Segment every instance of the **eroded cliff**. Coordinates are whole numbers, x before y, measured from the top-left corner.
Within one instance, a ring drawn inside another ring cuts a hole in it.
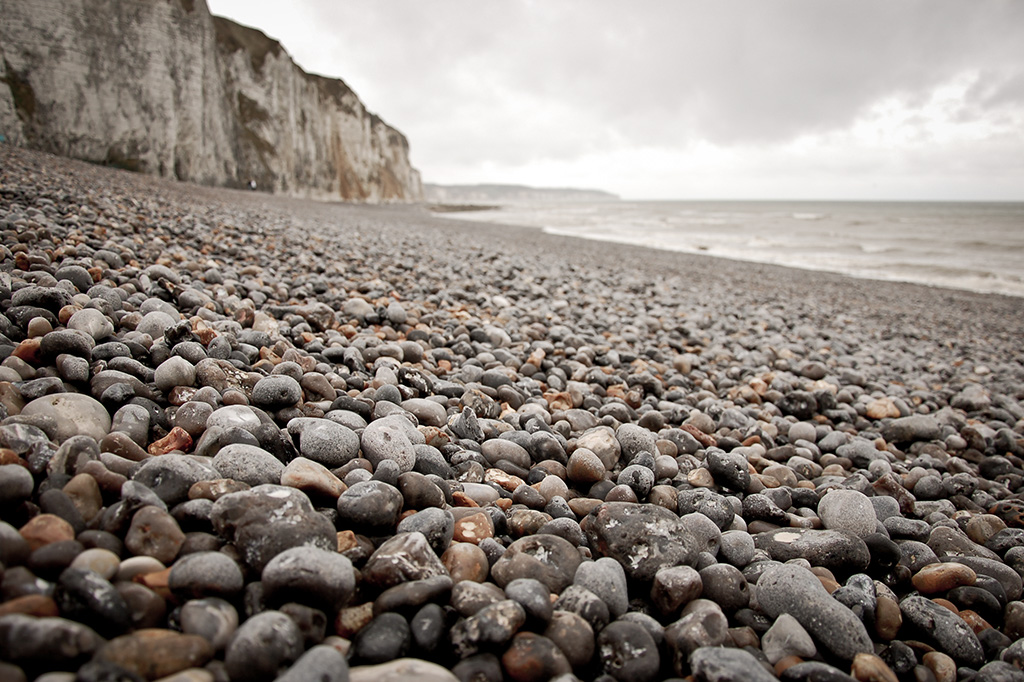
[[[204,0],[0,0],[0,133],[13,143],[54,153],[203,184],[242,187],[253,179],[259,188],[296,196],[373,202],[419,200],[422,192],[419,174],[410,164],[407,138],[369,111],[343,81],[304,73],[278,42],[257,31],[211,15]]]

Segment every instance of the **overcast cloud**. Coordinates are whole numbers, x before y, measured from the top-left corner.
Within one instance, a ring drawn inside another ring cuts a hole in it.
[[[279,40],[303,69],[344,79],[370,108],[409,137],[413,162],[428,183],[498,182],[603,188],[630,198],[737,198],[1024,199],[1024,3],[1014,0],[745,0],[705,2],[642,0],[629,4],[607,0],[345,0],[208,0],[212,12],[260,29]]]

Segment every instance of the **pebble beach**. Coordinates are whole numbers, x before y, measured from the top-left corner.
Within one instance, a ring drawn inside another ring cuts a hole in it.
[[[870,280],[556,236],[525,228],[448,219],[421,206],[361,206],[314,202],[172,182],[0,146],[0,680],[219,682],[250,680],[398,681],[734,681],[1024,681],[1024,299]]]

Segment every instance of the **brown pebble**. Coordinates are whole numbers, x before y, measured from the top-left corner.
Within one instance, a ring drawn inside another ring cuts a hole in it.
[[[483,539],[494,537],[494,526],[490,515],[485,512],[480,512],[455,520],[453,542],[479,544]]]
[[[152,680],[168,676],[186,669],[205,665],[215,655],[212,646],[205,638],[198,635],[190,635],[164,629],[143,629],[132,633],[115,638],[102,647],[95,656],[95,660],[110,662],[147,679]]]
[[[102,494],[94,476],[82,473],[75,476],[61,489],[69,498],[87,523],[97,516],[103,508]]]
[[[774,669],[777,676],[781,676],[787,669],[805,661],[801,657],[793,655],[782,658],[776,662]]]
[[[921,659],[923,664],[933,672],[937,682],[956,682],[957,678],[957,667],[955,661],[949,656],[941,652],[933,651],[924,654]]]
[[[887,664],[877,655],[866,653],[858,653],[854,658],[851,668],[851,676],[861,682],[899,682],[897,676]]]
[[[462,491],[454,491],[452,494],[452,506],[457,507],[479,507],[478,503]]]
[[[565,674],[571,673],[572,669],[566,657],[554,642],[547,637],[530,632],[520,632],[514,636],[510,645],[501,658],[503,668],[508,678],[516,682],[543,682]]]
[[[973,585],[977,577],[975,571],[966,565],[952,562],[930,564],[918,571],[912,578],[912,584],[919,592],[926,595],[946,592],[956,587]]]
[[[169,577],[171,568],[167,568],[161,571],[136,575],[132,578],[132,582],[140,584],[148,588],[167,600],[174,598],[169,587]]]
[[[688,472],[686,477],[689,485],[699,488],[709,488],[714,487],[715,483],[713,476],[709,470],[703,467],[699,467]]]
[[[22,526],[19,532],[28,543],[31,551],[52,543],[75,539],[75,532],[71,525],[63,519],[53,514],[39,514]]]
[[[338,636],[350,639],[372,620],[374,616],[373,602],[368,602],[360,605],[344,608],[340,610],[335,621],[335,631]]]
[[[37,594],[32,594],[14,598],[0,604],[0,616],[11,614],[20,614],[37,617],[56,617],[60,614],[56,602],[50,597]]]
[[[879,594],[876,602],[875,625],[876,632],[881,639],[885,641],[890,641],[896,638],[902,623],[902,614],[898,602],[885,595]]]
[[[486,580],[489,573],[489,564],[486,554],[476,544],[469,542],[454,542],[442,553],[441,560],[454,583],[466,580],[477,582],[482,582]]]
[[[959,614],[962,619],[967,623],[976,634],[978,634],[984,630],[992,629],[992,625],[985,620],[981,615],[974,611],[969,609],[962,609]]]
[[[638,499],[635,491],[629,485],[621,484],[613,487],[606,496],[605,502],[620,502],[637,503]]]
[[[148,448],[148,453],[155,456],[166,454],[173,451],[187,452],[192,446],[193,441],[189,433],[179,426],[175,426],[171,430],[165,437],[153,442]]]
[[[181,530],[176,520],[167,512],[155,506],[146,506],[135,513],[130,527],[125,537],[125,547],[135,555],[143,555],[152,557],[166,565],[171,563],[177,555],[185,539],[185,535]]]
[[[586,448],[577,448],[570,457],[566,468],[568,480],[576,483],[590,484],[601,480],[605,477],[606,469],[600,458],[592,451]]]
[[[977,544],[984,545],[994,535],[998,532],[1007,528],[1006,523],[1000,518],[992,514],[983,514],[973,517],[968,520],[965,530],[969,538]]]
[[[760,640],[754,628],[747,626],[737,627],[729,628],[729,635],[734,647],[739,648],[749,647],[756,648],[760,648]]]

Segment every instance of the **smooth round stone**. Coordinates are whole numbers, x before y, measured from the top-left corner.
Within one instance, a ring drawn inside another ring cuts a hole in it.
[[[799,440],[804,440],[813,443],[817,441],[817,434],[815,426],[808,422],[797,422],[789,427],[787,438],[790,443],[794,443]]]
[[[798,656],[802,658],[811,658],[816,655],[817,650],[811,637],[801,624],[791,614],[783,613],[778,616],[772,626],[761,638],[761,648],[769,662],[774,665],[784,658],[791,656]]]
[[[95,340],[88,333],[67,329],[48,332],[40,340],[39,348],[42,354],[49,358],[55,358],[63,354],[84,358],[91,359],[91,352],[95,345]]]
[[[215,551],[193,553],[180,558],[171,568],[168,578],[168,587],[176,595],[185,598],[217,597],[231,599],[241,592],[244,586],[243,574],[238,564],[224,553]]]
[[[492,567],[491,572],[497,584],[502,587],[513,580],[520,578],[534,578],[545,584],[552,593],[559,594],[572,582],[581,561],[580,554],[572,544],[560,537],[552,535],[536,535],[521,538],[512,543],[497,562]]]
[[[644,627],[638,623],[626,621],[617,621],[611,623],[600,632],[597,639],[597,648],[601,665],[605,672],[618,680],[652,681],[657,679],[661,661],[657,645],[652,637]]]
[[[576,669],[590,662],[595,649],[595,640],[593,630],[589,623],[581,616],[572,612],[560,610],[554,610],[543,634],[554,642],[565,655],[570,664]]]
[[[158,310],[154,310],[144,314],[142,319],[136,327],[136,331],[142,334],[147,334],[155,340],[164,336],[166,330],[174,326],[179,320],[166,312]]]
[[[27,667],[37,666],[46,670],[59,669],[75,669],[89,660],[105,641],[95,630],[82,623],[59,617],[36,617],[20,614],[8,614],[0,617],[0,659]]]
[[[974,584],[977,578],[975,571],[964,564],[950,562],[944,563],[931,564],[920,569],[912,578],[912,584],[920,593],[929,595],[948,591],[960,586],[969,586]]]
[[[558,646],[547,637],[530,632],[520,632],[515,635],[501,659],[502,665],[511,680],[554,679],[572,672],[571,664]]]
[[[85,550],[76,556],[69,566],[71,568],[92,570],[107,580],[111,580],[117,575],[121,562],[117,554],[109,550],[100,548],[91,548]]]
[[[259,613],[249,618],[239,627],[227,648],[225,655],[225,663],[229,676],[234,680],[272,681],[302,655],[304,649],[302,634],[293,620],[282,612],[270,610]]]
[[[202,599],[195,599],[188,601],[182,606],[179,619],[182,631],[186,634],[198,635],[207,640],[215,651],[220,651],[226,647],[239,624],[239,617],[236,609],[228,602],[219,598],[211,597]]]
[[[591,562],[582,562],[577,569],[574,578],[574,584],[585,588],[597,595],[606,603],[612,620],[618,618],[627,611],[629,598],[625,572],[620,564],[616,560],[605,557]]]
[[[737,452],[725,452],[717,448],[709,448],[706,455],[706,462],[707,468],[716,482],[732,490],[739,491],[744,491],[749,487],[751,478],[749,471],[750,466],[746,458]]]
[[[281,604],[292,601],[315,606],[330,613],[336,612],[348,603],[355,590],[355,573],[350,560],[342,554],[313,547],[296,547],[284,551],[272,558],[263,570],[261,579],[266,602],[274,604]]]
[[[111,321],[100,310],[93,308],[85,308],[74,313],[69,319],[66,326],[70,329],[86,333],[97,342],[113,335],[115,330]]]
[[[615,559],[622,565],[629,577],[639,580],[649,581],[660,568],[666,565],[692,564],[701,549],[678,515],[657,505],[620,502],[608,502],[593,511],[580,524],[592,548],[602,555]]]
[[[321,464],[304,457],[296,457],[283,470],[280,480],[281,485],[295,488],[303,491],[312,498],[326,498],[335,500],[346,490],[346,486],[331,471]]]
[[[61,393],[40,397],[26,404],[21,413],[24,417],[40,416],[49,417],[55,420],[57,427],[54,437],[58,442],[63,442],[74,436],[81,435],[88,436],[99,442],[110,431],[111,419],[108,411],[100,402],[85,394],[69,393]]]
[[[567,477],[575,483],[584,484],[591,484],[601,480],[605,477],[606,471],[605,465],[597,455],[591,450],[578,447],[569,458],[566,468]]]
[[[376,469],[382,461],[388,460],[396,463],[401,473],[412,470],[416,462],[416,455],[415,446],[410,437],[409,431],[411,424],[402,417],[397,417],[401,422],[395,420],[395,416],[371,422],[362,433],[360,440],[363,455]]]
[[[549,621],[553,611],[550,592],[544,584],[534,579],[525,578],[513,580],[504,587],[506,596],[520,604],[528,616],[543,622]]]
[[[353,642],[352,654],[354,659],[371,664],[377,664],[403,657],[408,651],[411,640],[411,631],[408,621],[398,613],[389,612],[378,615],[357,634]]]
[[[506,461],[526,470],[532,465],[532,459],[528,451],[522,446],[510,440],[499,438],[485,441],[481,446],[481,453],[493,467],[500,461]]]
[[[681,618],[666,628],[664,632],[665,641],[674,654],[676,671],[681,673],[684,661],[698,649],[705,646],[716,647],[724,645],[729,637],[728,628],[728,620],[716,603],[704,599],[696,599],[683,609]]]
[[[253,434],[262,425],[258,416],[246,405],[226,405],[217,409],[209,416],[206,426],[208,430],[218,427],[225,430],[229,430],[233,428],[238,428]]]
[[[451,511],[435,507],[431,507],[417,512],[403,518],[397,527],[397,532],[420,532],[425,536],[437,555],[445,552],[453,538],[454,534],[455,522]]]
[[[214,649],[206,640],[198,636],[180,633],[164,629],[144,629],[112,640],[97,652],[96,660],[115,664],[121,668],[147,679],[164,678],[187,669],[202,667],[213,657]]]
[[[722,533],[719,539],[719,557],[730,564],[739,568],[743,568],[753,560],[756,550],[754,541],[750,534],[741,530],[731,530]]]
[[[752,536],[757,549],[767,551],[772,559],[783,562],[803,558],[815,566],[820,566],[833,570],[864,570],[870,565],[871,555],[864,541],[850,533],[841,531],[792,528],[783,528],[756,534]]]
[[[827,649],[840,658],[851,660],[859,652],[872,653],[873,645],[864,625],[851,610],[832,598],[814,573],[798,565],[784,564],[769,567],[756,582],[756,599],[762,611],[772,618],[777,618],[784,613],[790,614]]]
[[[475,502],[479,506],[483,507],[496,501],[500,498],[500,494],[492,486],[480,483],[471,483],[467,482],[462,484],[464,494]]]
[[[467,580],[475,582],[481,582],[487,579],[490,569],[490,565],[486,553],[476,544],[465,542],[454,542],[443,553],[441,557],[442,562],[451,577],[452,581],[456,583]],[[399,528],[401,532],[401,523]]]
[[[134,474],[133,481],[146,486],[168,505],[175,505],[188,499],[189,490],[198,483],[217,479],[222,476],[209,465],[190,457],[165,455],[146,459]]]
[[[421,580],[438,576],[448,576],[447,571],[439,558],[431,548],[424,535],[418,532],[411,532],[396,535],[388,539],[375,550],[362,569],[362,579],[368,584],[384,589],[411,580]]]
[[[272,409],[294,406],[302,400],[302,388],[297,380],[288,375],[278,374],[261,378],[252,389],[252,397],[253,403],[261,407]]]
[[[692,653],[689,662],[696,678],[710,682],[733,682],[737,680],[748,682],[774,682],[777,678],[766,670],[752,654],[742,649],[713,647],[708,646],[699,648]]]
[[[877,517],[869,498],[864,494],[854,490],[835,489],[828,492],[819,502],[817,511],[824,527],[829,530],[838,530],[850,532],[862,538],[875,532],[877,524]]]
[[[9,505],[13,506],[27,499],[32,495],[35,485],[32,475],[25,467],[15,464],[0,465],[0,505]]]
[[[191,386],[195,383],[196,373],[194,365],[184,358],[177,356],[172,356],[161,363],[154,372],[154,382],[158,389],[166,393],[176,386]]]
[[[606,470],[614,469],[619,460],[621,453],[621,447],[614,431],[606,426],[599,426],[587,431],[577,438],[577,448],[582,448],[590,450],[600,459]]]
[[[297,418],[289,421],[288,430],[292,435],[299,434],[299,450],[302,456],[330,468],[341,467],[359,455],[360,441],[359,436],[350,428],[326,419]]]
[[[450,631],[451,643],[456,654],[462,658],[477,653],[482,648],[505,644],[526,623],[526,612],[518,602],[506,599],[486,606],[473,615],[457,622]]]
[[[132,626],[129,609],[124,599],[110,582],[91,570],[72,568],[68,568],[61,575],[57,584],[56,600],[62,614],[90,626],[102,635],[111,636],[125,632]]]
[[[174,425],[183,429],[193,438],[200,436],[205,431],[207,422],[214,409],[209,403],[191,400],[178,407],[174,415]]]
[[[401,492],[397,488],[381,481],[360,481],[352,485],[338,498],[337,507],[340,525],[365,534],[378,535],[390,532],[398,521],[404,502]]]
[[[700,574],[697,570],[689,566],[670,566],[659,569],[654,576],[651,589],[651,599],[654,604],[662,613],[667,615],[676,613],[684,606],[700,596],[703,589],[703,585]]]
[[[350,682],[350,672],[346,656],[333,646],[323,644],[312,647],[308,650],[283,674],[278,677],[276,682],[306,682],[312,680],[319,682]],[[375,682],[380,682],[378,677]]]
[[[656,436],[646,428],[630,423],[625,423],[620,426],[614,434],[619,444],[621,456],[625,462],[630,462],[639,452],[646,452],[652,454],[657,453]]]
[[[426,426],[443,427],[447,422],[447,414],[445,408],[439,403],[435,401],[421,398],[413,398],[415,399],[406,400],[401,403],[402,408],[416,416],[421,424]]]
[[[750,595],[746,579],[738,568],[729,564],[714,564],[704,568],[699,571],[703,587],[701,598],[709,599],[719,604],[726,613],[732,613],[749,605]]]
[[[118,582],[131,581],[137,576],[146,574],[159,572],[165,570],[166,566],[155,558],[147,556],[137,556],[135,557],[128,557],[121,561],[115,578]]]
[[[285,467],[281,462],[270,453],[261,448],[246,444],[231,444],[222,447],[214,457],[212,462],[214,467],[222,476],[246,483],[253,487],[264,484],[279,484]]]
[[[292,547],[307,545],[329,550],[337,549],[337,532],[328,518],[314,510],[308,498],[298,490],[281,486],[261,485],[248,490],[222,496],[215,502],[210,517],[216,532],[238,548],[245,563],[254,570],[261,572],[269,560],[281,552]]]
[[[985,662],[985,653],[975,634],[963,619],[948,609],[928,599],[918,596],[909,596],[901,601],[900,608],[905,623],[911,623],[937,644],[939,649],[964,665],[977,667]]]
[[[125,537],[125,547],[135,555],[151,556],[166,565],[171,563],[177,555],[186,538],[174,517],[165,510],[152,506],[146,506],[139,510],[134,516],[130,527]]]
[[[32,518],[17,531],[28,544],[30,551],[34,551],[48,544],[64,541],[74,540],[75,532],[73,528],[68,522],[56,515],[43,513]]]

